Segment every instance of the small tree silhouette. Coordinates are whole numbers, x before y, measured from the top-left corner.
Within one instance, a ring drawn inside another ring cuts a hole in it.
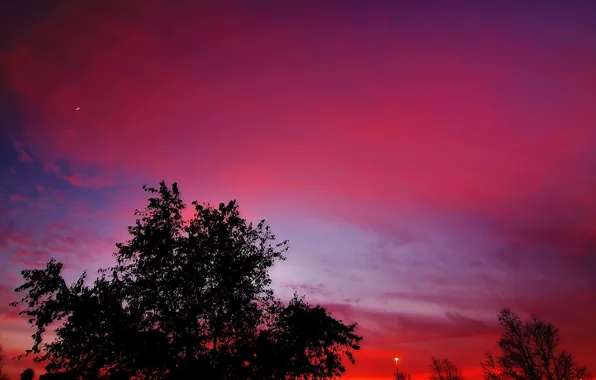
[[[34,378],[34,370],[30,368],[28,368],[23,371],[20,376],[20,380],[33,380]]]
[[[486,380],[579,380],[588,378],[588,373],[586,368],[577,364],[575,358],[567,351],[560,349],[560,341],[559,330],[550,323],[534,318],[524,322],[517,314],[506,308],[498,314],[498,320],[504,331],[498,342],[500,349],[500,356],[495,356],[486,352],[486,357],[482,364]]]
[[[430,380],[463,380],[460,370],[456,367],[454,363],[448,359],[440,359],[432,356],[431,371]]]
[[[411,374],[397,370],[396,371],[393,378],[396,380],[411,380]]]

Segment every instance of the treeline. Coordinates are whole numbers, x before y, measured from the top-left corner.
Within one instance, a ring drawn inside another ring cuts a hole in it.
[[[278,241],[264,220],[254,225],[241,217],[235,201],[215,206],[193,202],[189,205],[183,202],[176,182],[171,187],[162,182],[158,188],[143,187],[149,196],[146,208],[135,211],[136,221],[128,228],[129,240],[116,244],[113,267],[102,268],[91,283],[84,272],[73,284],[67,284],[62,274],[63,264],[53,259],[42,269],[27,269],[22,271],[24,283],[16,289],[23,297],[10,305],[19,308],[34,330],[32,347],[20,356],[32,356],[34,361],[46,363],[46,370],[51,373],[67,373],[78,379],[193,379],[228,380],[331,379],[343,375],[346,363],[355,363],[354,354],[363,338],[356,333],[356,323],[346,323],[333,317],[322,306],[310,304],[297,293],[287,304],[274,296],[268,269],[285,258],[289,242]],[[507,309],[498,316],[505,333],[500,341],[500,356],[488,356],[483,364],[488,379],[523,379],[574,380],[583,377],[586,370],[577,366],[571,355],[558,350],[558,331],[548,324],[535,320],[525,323]],[[444,359],[433,359],[433,380],[460,379],[461,375],[453,363]],[[193,207],[193,216],[187,221],[182,216],[186,207]],[[53,332],[53,338],[48,340],[47,331]],[[398,379],[407,376],[397,372]]]
[[[503,334],[498,341],[499,351],[495,354],[487,352],[481,364],[485,380],[588,380],[591,376],[585,366],[579,365],[573,355],[560,347],[560,331],[551,323],[535,318],[524,320],[515,313],[508,309],[503,309],[498,315],[498,321],[503,330]],[[460,369],[450,359],[433,357],[430,364],[431,371],[430,380],[463,380],[464,378]],[[411,378],[409,374],[402,372],[396,372],[395,379],[404,380]]]

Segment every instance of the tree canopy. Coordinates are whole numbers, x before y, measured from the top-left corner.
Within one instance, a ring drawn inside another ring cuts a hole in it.
[[[20,380],[33,380],[34,378],[34,370],[30,368],[27,368],[22,372],[20,376]]]
[[[534,318],[524,321],[515,313],[508,309],[503,309],[498,316],[498,320],[504,331],[498,342],[501,354],[497,356],[487,353],[482,365],[486,380],[578,380],[588,377],[587,369],[579,365],[570,353],[560,348],[560,341],[559,330],[550,323]]]
[[[447,359],[440,359],[432,356],[430,380],[464,380],[460,370],[457,367],[451,360]]]
[[[12,306],[22,305],[31,325],[35,330],[32,347],[23,355],[32,355],[36,361],[46,361],[48,371],[66,370],[83,378],[128,378],[132,376],[149,379],[202,377],[212,379],[328,379],[343,374],[345,360],[354,363],[353,354],[362,338],[355,333],[356,324],[346,324],[334,318],[321,306],[312,306],[297,295],[286,305],[274,296],[268,271],[274,263],[284,259],[288,248],[287,241],[278,242],[264,219],[255,225],[242,218],[235,200],[215,207],[193,201],[194,215],[186,221],[181,214],[187,206],[182,200],[176,182],[171,187],[161,182],[159,188],[143,188],[149,195],[147,208],[135,211],[136,222],[128,228],[130,240],[116,244],[115,266],[101,270],[97,278],[89,285],[86,272],[76,281],[68,286],[62,275],[63,264],[53,259],[42,269],[27,269],[21,272],[25,282],[15,290],[25,295]],[[52,328],[56,338],[48,340],[45,333]]]

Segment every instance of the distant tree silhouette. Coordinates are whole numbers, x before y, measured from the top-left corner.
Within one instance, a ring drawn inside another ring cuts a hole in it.
[[[76,380],[75,377],[71,374],[67,372],[52,372],[54,373],[49,373],[43,374],[39,376],[39,380]],[[99,377],[103,379],[105,377]]]
[[[30,368],[28,368],[23,371],[20,376],[20,380],[33,380],[34,378],[34,370]]]
[[[396,380],[411,380],[411,374],[397,370],[396,371],[393,378]]]
[[[8,380],[8,377],[4,372],[5,359],[4,350],[3,346],[0,343],[0,380]]]
[[[495,357],[488,352],[482,364],[486,380],[575,380],[586,379],[588,375],[586,368],[578,365],[574,357],[569,352],[559,349],[560,341],[559,330],[550,323],[534,318],[527,321],[522,320],[517,314],[506,308],[498,314],[498,320],[504,331],[498,342],[500,349],[500,356]]]
[[[185,206],[176,183],[169,187],[162,181],[158,189],[143,187],[150,195],[147,208],[136,212],[137,220],[128,230],[131,239],[116,245],[115,266],[100,271],[100,276],[90,285],[86,284],[86,273],[68,287],[61,274],[63,264],[51,259],[43,270],[22,270],[25,283],[15,290],[26,294],[11,306],[24,305],[32,327],[36,328],[33,345],[24,355],[33,355],[36,361],[47,360],[49,371],[65,370],[84,378],[96,378],[102,374],[112,379],[136,376],[149,379],[170,379],[201,378],[217,380],[232,379],[279,379],[284,378],[329,379],[344,372],[343,358],[354,363],[353,351],[358,350],[361,337],[355,334],[356,324],[345,324],[329,315],[323,307],[310,305],[296,295],[287,306],[274,297],[268,270],[277,260],[283,260],[288,247],[286,241],[278,243],[264,220],[255,225],[241,218],[235,200],[215,207],[193,202],[194,215],[188,222],[182,218]],[[44,341],[44,332],[56,322],[56,338],[49,342]]]
[[[430,380],[463,380],[463,375],[462,377],[461,372],[453,362],[448,359],[440,359],[432,356],[431,371]]]

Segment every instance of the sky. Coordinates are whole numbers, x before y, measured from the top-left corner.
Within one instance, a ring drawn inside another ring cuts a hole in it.
[[[503,307],[552,321],[561,329],[564,346],[595,370],[596,312],[596,27],[596,4],[589,1],[542,2],[502,1],[222,1],[212,2],[106,1],[98,2],[22,0],[3,8],[0,25],[0,304],[0,339],[9,359],[5,369],[15,378],[31,362],[10,360],[31,344],[31,330],[7,303],[15,299],[20,269],[43,266],[51,256],[65,262],[67,277],[111,264],[115,243],[126,239],[126,226],[134,222],[133,210],[144,205],[143,185],[177,181],[185,199],[216,203],[237,199],[244,217],[255,221],[265,217],[279,239],[290,239],[289,259],[271,270],[277,295],[288,297],[295,289],[345,321],[357,321],[364,340],[355,365],[348,368],[346,380],[389,379],[394,368],[393,356],[400,356],[400,369],[412,373],[414,379],[427,378],[431,355],[452,359],[469,379],[481,379],[480,362],[485,351],[494,349],[499,333],[495,315]]]

